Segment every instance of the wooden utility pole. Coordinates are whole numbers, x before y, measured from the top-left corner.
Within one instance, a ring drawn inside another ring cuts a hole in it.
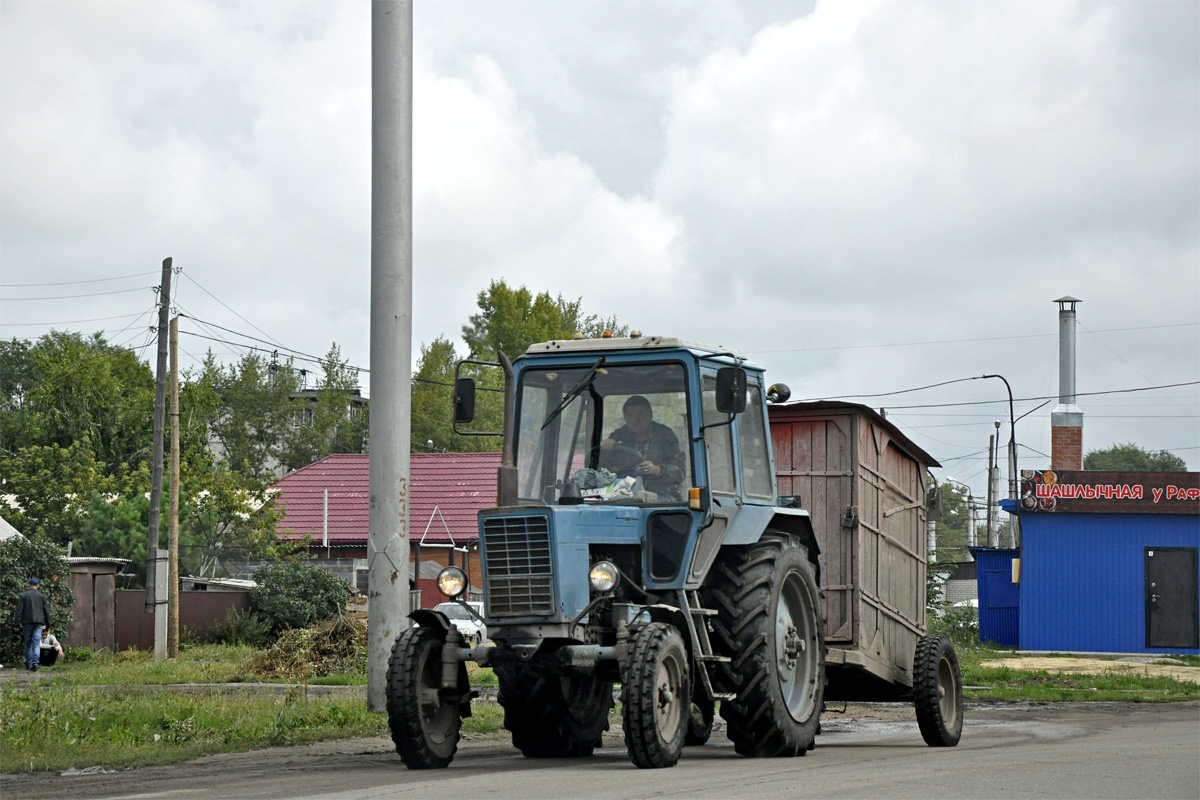
[[[170,470],[168,534],[168,605],[169,612],[167,638],[168,658],[177,658],[179,650],[179,501],[180,462],[179,395],[178,366],[178,315],[170,320]]]

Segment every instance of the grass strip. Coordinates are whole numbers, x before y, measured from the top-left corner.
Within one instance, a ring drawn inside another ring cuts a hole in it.
[[[1051,673],[1045,670],[1024,670],[1006,667],[978,667],[964,664],[963,681],[966,687],[981,686],[987,689],[966,689],[964,693],[967,698],[1036,702],[1075,702],[1098,701],[1141,702],[1175,702],[1200,699],[1200,684],[1165,676],[1151,676],[1111,672],[1099,674]]]
[[[331,738],[387,735],[386,715],[369,713],[360,698],[307,698],[300,690],[281,696],[264,696],[249,689],[234,693],[111,692],[99,693],[84,689],[32,686],[23,691],[5,691],[0,697],[0,770],[8,772],[102,766],[113,768],[169,763],[213,753],[245,751],[270,746],[304,744]]]

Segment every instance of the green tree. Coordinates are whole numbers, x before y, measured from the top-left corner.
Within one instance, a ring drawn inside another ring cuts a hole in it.
[[[1181,458],[1165,450],[1151,451],[1142,448],[1133,443],[1113,444],[1109,448],[1089,451],[1085,456],[1083,464],[1085,470],[1176,472],[1188,471],[1186,462]]]
[[[292,397],[300,387],[299,378],[290,360],[281,364],[250,352],[235,365],[225,368],[217,364],[210,351],[204,362],[196,393],[215,395],[203,398],[202,406],[208,411],[207,431],[220,448],[219,458],[227,463],[233,473],[257,480],[268,478],[281,458],[285,433],[292,420]]]
[[[334,453],[365,453],[369,424],[368,405],[362,401],[357,371],[342,358],[336,342],[321,363],[323,377],[315,391],[302,391],[292,396],[291,404],[291,423],[284,432],[280,460],[287,471],[298,469]]]
[[[89,437],[64,447],[57,444],[24,446],[0,460],[0,474],[3,492],[11,497],[10,508],[5,511],[5,518],[26,536],[45,536],[64,546],[77,533],[82,512],[93,494],[113,492],[119,484],[118,480],[105,474],[96,460]]]
[[[144,492],[131,497],[110,496],[94,493],[82,513],[73,551],[75,555],[103,558],[119,558],[131,560],[131,566],[124,571],[134,577],[126,588],[139,588],[144,585],[148,539],[149,496]]]
[[[224,464],[219,464],[214,470],[190,482],[185,503],[181,502],[180,543],[181,574],[208,575],[228,575],[227,564],[230,560],[257,557],[273,557],[290,549],[286,546],[276,540],[276,526],[281,512],[271,500],[275,494],[271,487],[271,480],[255,481],[236,474]]]
[[[966,487],[948,482],[939,485],[942,499],[942,515],[940,520],[935,523],[938,551],[960,550],[968,545],[967,537],[968,531],[968,491]]]
[[[451,420],[453,387],[456,365],[459,359],[453,344],[440,336],[429,346],[421,345],[421,355],[412,384],[411,439],[413,452],[498,452],[503,442],[500,437],[458,435],[454,433]],[[503,374],[498,368],[464,364],[463,376],[477,380],[476,413],[474,421],[462,427],[468,430],[500,431],[503,424]]]
[[[499,279],[492,282],[487,289],[480,292],[477,298],[479,313],[471,316],[469,322],[462,329],[463,338],[474,358],[494,359],[498,350],[513,358],[521,354],[533,343],[555,339],[571,339],[577,332],[589,337],[599,336],[606,329],[618,336],[627,334],[627,327],[617,325],[615,317],[606,319],[583,313],[580,299],[566,302],[561,295],[554,299],[546,291],[535,295],[525,286],[514,289]]]
[[[23,447],[35,446],[67,448],[87,439],[97,466],[104,474],[118,476],[149,459],[154,387],[151,371],[132,351],[112,346],[99,334],[85,340],[79,333],[51,331],[31,346],[13,339],[0,348],[0,399],[5,413],[0,415],[0,454],[9,457]]]

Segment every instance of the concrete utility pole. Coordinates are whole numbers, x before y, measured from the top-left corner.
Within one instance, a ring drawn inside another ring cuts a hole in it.
[[[164,427],[168,350],[168,328],[172,266],[172,257],[163,260],[159,305],[158,343],[155,399],[152,440],[152,467],[148,529],[147,570],[145,611],[155,614],[155,660],[164,660],[166,656],[166,586],[165,561],[161,561],[158,547],[164,452]]]
[[[379,713],[386,709],[386,675],[392,644],[408,625],[409,557],[410,420],[412,269],[412,0],[373,0],[372,5],[372,196],[370,365],[371,383],[368,570],[369,590],[368,633],[368,708]]]
[[[168,525],[168,603],[167,652],[168,658],[177,658],[179,653],[179,521],[180,462],[179,395],[178,364],[178,315],[170,320],[170,471]]]
[[[989,438],[988,455],[988,475],[985,524],[987,536],[987,547],[997,547],[996,536],[997,505],[998,499],[995,492],[996,487],[994,461],[996,436],[992,434]]]
[[[999,439],[1000,421],[995,421],[995,434],[991,437],[989,451],[994,453],[994,459],[991,464],[989,474],[990,483],[989,488],[989,493],[992,499],[989,508],[990,519],[989,534],[989,547],[998,548],[1000,544],[999,539],[1000,517],[999,501],[1001,496],[1001,483],[999,463]]]

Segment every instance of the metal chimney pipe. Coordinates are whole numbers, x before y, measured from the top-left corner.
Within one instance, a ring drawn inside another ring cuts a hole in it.
[[[1065,296],[1055,301],[1059,304],[1059,405],[1075,405],[1076,401],[1076,317],[1075,304],[1081,301],[1069,296]]]
[[[1053,301],[1059,304],[1059,403],[1051,412],[1052,443],[1052,465],[1055,469],[1082,470],[1082,440],[1083,412],[1076,404],[1076,305],[1080,300],[1070,296],[1065,296]]]

